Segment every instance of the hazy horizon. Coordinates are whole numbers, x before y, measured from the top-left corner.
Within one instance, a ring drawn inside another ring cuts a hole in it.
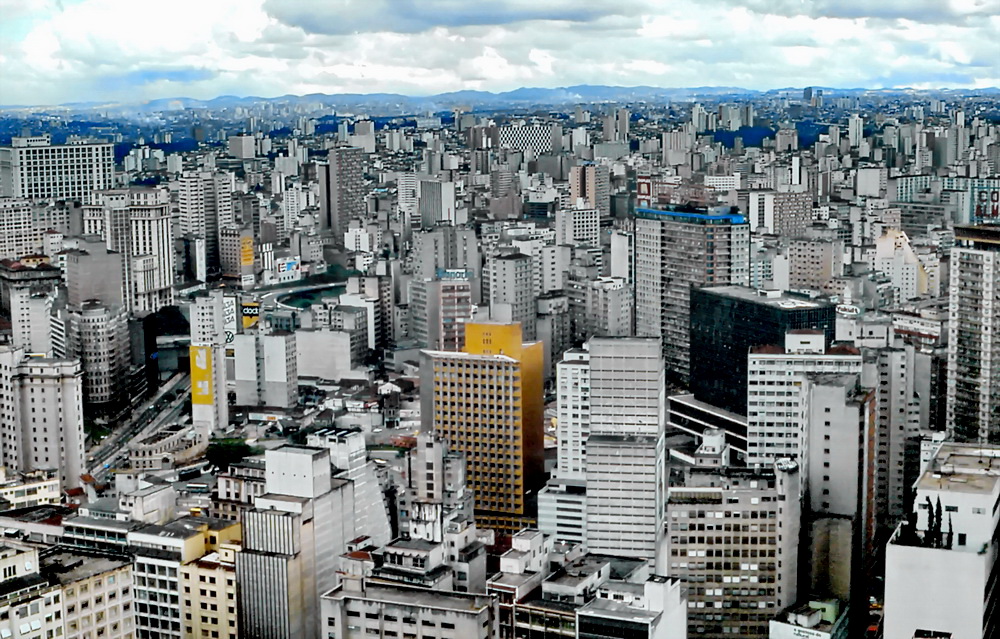
[[[0,0],[0,104],[49,105],[77,102],[131,102],[180,97],[207,99],[225,95],[266,96],[349,93],[397,93],[416,97],[463,90],[507,91],[522,87],[564,87],[578,84],[671,87],[731,86],[754,90],[811,86],[850,88],[980,89],[1000,86],[1000,0],[887,0],[876,4],[861,0],[714,0],[661,3],[650,0],[591,2],[506,0],[485,4],[454,0],[380,0],[316,3],[309,0],[178,0],[169,4],[121,0]]]

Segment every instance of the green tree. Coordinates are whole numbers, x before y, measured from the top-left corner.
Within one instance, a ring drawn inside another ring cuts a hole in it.
[[[210,442],[206,455],[206,459],[221,471],[227,470],[230,465],[237,463],[248,457],[262,453],[262,448],[251,446],[241,439],[218,439]]]

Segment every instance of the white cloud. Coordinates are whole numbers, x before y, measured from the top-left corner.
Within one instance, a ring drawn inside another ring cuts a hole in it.
[[[0,0],[0,14],[8,16],[0,30],[0,103],[10,104],[187,96],[205,98],[227,93],[270,96],[311,92],[395,92],[424,94],[463,89],[509,90],[521,86],[563,86],[575,84],[656,84],[674,86],[733,85],[757,88],[819,84],[834,86],[993,86],[1000,75],[1000,0],[810,0],[627,0],[580,3],[567,0],[508,0],[486,3],[451,0],[343,0],[334,3],[309,0],[174,0],[169,5],[139,0]]]

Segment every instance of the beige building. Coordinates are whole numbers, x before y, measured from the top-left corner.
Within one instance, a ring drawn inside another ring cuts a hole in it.
[[[37,548],[5,541],[0,547],[0,628],[0,636],[4,639],[37,639],[45,636],[45,630],[61,627],[62,607],[60,587],[52,584],[39,573],[39,554]]]
[[[61,551],[43,558],[43,566],[46,573],[61,586],[63,609],[62,620],[63,636],[67,639],[86,639],[99,637],[103,639],[131,639],[135,636],[135,619],[132,590],[132,564],[127,560],[80,554],[68,551]]]
[[[334,639],[360,639],[367,636],[451,639],[496,639],[498,635],[498,611],[496,599],[492,596],[443,591],[356,579],[346,579],[343,584],[322,596],[321,603],[322,636]]]
[[[218,552],[222,544],[230,544],[241,539],[240,523],[200,517],[186,517],[165,525],[150,525],[128,533],[128,543],[134,555],[134,592],[138,636],[162,639],[179,639],[192,636],[194,617],[200,614],[200,599],[198,610],[190,609],[187,594],[182,589],[183,571],[190,564]]]
[[[181,588],[184,610],[185,637],[206,637],[226,639],[235,639],[239,636],[237,626],[235,556],[240,548],[238,544],[220,544],[218,550],[185,565],[181,571]]]

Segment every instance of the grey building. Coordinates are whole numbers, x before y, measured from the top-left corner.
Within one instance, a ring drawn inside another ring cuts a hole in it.
[[[338,147],[329,150],[327,163],[318,164],[318,179],[320,187],[320,229],[331,232],[337,245],[343,245],[344,233],[347,229],[349,220],[365,212],[364,195],[364,153],[362,149],[354,147]]]
[[[241,635],[263,639],[317,639],[321,636],[320,595],[331,590],[337,583],[337,558],[347,550],[347,542],[355,537],[353,484],[349,481],[332,479],[330,453],[327,449],[289,446],[267,451],[265,459],[265,493],[256,497],[253,509],[245,512],[243,522],[243,549],[237,554],[236,575],[239,585],[237,600]]]
[[[672,207],[667,210],[637,209],[635,223],[636,287],[635,318],[637,335],[662,337],[665,362],[669,380],[684,385],[688,384],[690,375],[689,351],[690,343],[690,291],[693,286],[730,285],[747,285],[749,272],[749,225],[744,217],[728,207],[712,209],[695,209],[691,207]]]

